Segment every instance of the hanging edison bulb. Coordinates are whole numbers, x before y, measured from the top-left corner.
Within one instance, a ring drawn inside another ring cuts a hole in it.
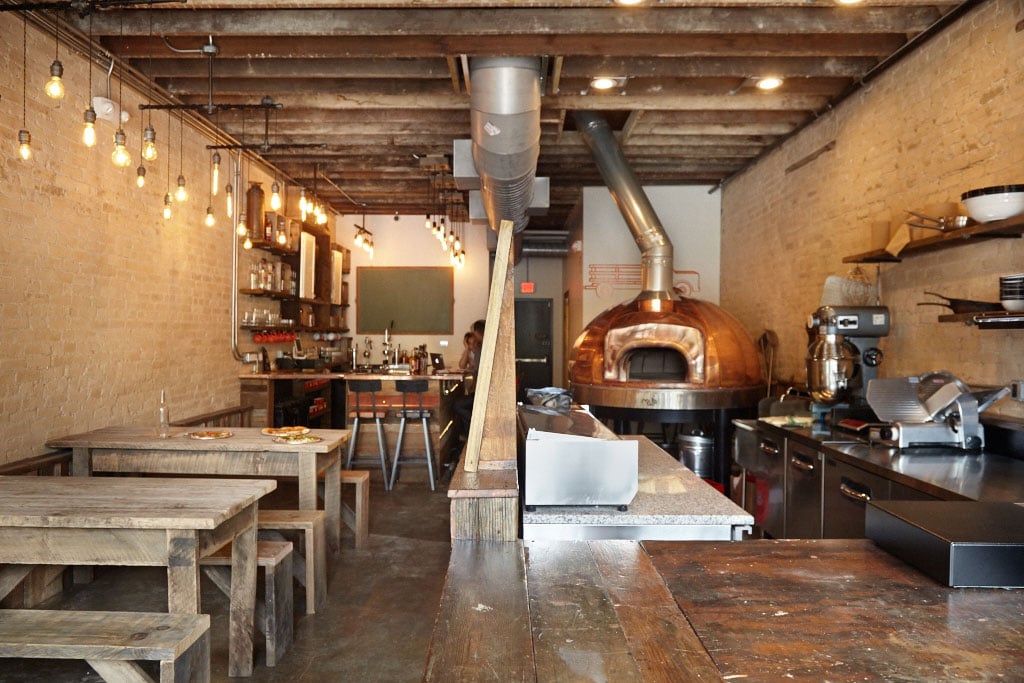
[[[63,70],[63,66],[59,59],[55,59],[50,66],[50,77],[44,87],[46,94],[53,99],[62,99],[65,95],[65,87],[62,80]]]
[[[251,250],[253,245],[252,241],[248,235],[246,235],[245,239],[243,242],[243,249],[247,250]]]
[[[26,129],[22,129],[18,131],[19,154],[22,159],[26,161],[30,160],[32,156],[31,141],[31,133]]]
[[[277,211],[281,209],[281,204],[280,188],[278,183],[274,181],[271,186],[270,206],[273,211]]]
[[[141,163],[137,170],[136,184],[141,190],[145,185],[146,168]]]
[[[431,222],[431,218],[429,214],[426,214],[425,219],[424,227],[429,230],[432,227]]]
[[[123,129],[119,128],[115,133],[114,138],[114,150],[111,155],[111,159],[115,166],[122,168],[130,166],[132,161],[131,156],[125,145],[126,141],[126,135]]]
[[[206,227],[213,227],[216,221],[213,213],[213,209],[212,205],[207,207],[206,215],[204,220]]]
[[[91,105],[85,111],[83,117],[83,126],[82,140],[84,145],[91,148],[95,146],[96,142],[96,137],[95,124],[97,117],[97,113]]]
[[[219,175],[221,159],[219,152],[214,151],[212,158],[211,183],[211,192],[212,196],[216,196],[218,194],[219,184]]]
[[[156,131],[150,123],[143,132],[143,145],[141,153],[142,157],[145,161],[155,161],[158,157],[158,153],[156,145]]]
[[[170,193],[167,193],[164,198],[163,217],[165,220],[171,218],[172,212],[172,197]]]
[[[229,182],[225,187],[226,205],[226,212],[227,218],[231,219],[233,215],[233,204],[234,206],[233,197],[233,190],[232,186]]]
[[[284,231],[279,231],[277,237],[277,241],[279,245],[284,246],[287,244],[287,236]]]
[[[248,233],[246,222],[246,215],[243,211],[239,216],[236,228],[236,234],[239,236],[246,236]]]
[[[456,235],[452,245],[453,252],[461,252],[462,246],[461,239]]]
[[[460,251],[458,259],[458,267],[462,269],[465,265],[466,257],[465,251]]]
[[[188,199],[188,193],[186,189],[186,181],[183,174],[179,174],[177,181],[177,188],[175,192],[175,200],[182,203]]]

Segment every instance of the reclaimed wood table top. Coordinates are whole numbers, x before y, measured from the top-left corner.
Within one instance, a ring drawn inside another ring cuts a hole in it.
[[[824,540],[762,540],[731,543],[705,542],[682,543],[643,542],[655,567],[725,678],[756,680],[1004,680],[1019,677],[1024,668],[1024,590],[950,588],[942,585],[864,539],[832,539]]]
[[[337,448],[349,439],[350,430],[312,429],[309,434],[322,440],[311,443],[282,443],[275,441],[275,437],[263,434],[261,428],[225,428],[205,429],[173,428],[169,438],[161,438],[154,427],[122,426],[111,426],[80,434],[71,435],[49,440],[46,446],[54,448],[126,449],[195,451],[208,452],[238,452],[327,453]],[[225,431],[232,433],[228,438],[200,439],[189,437],[190,432]]]
[[[277,487],[274,480],[246,479],[219,480],[176,478],[44,477],[0,476],[0,526],[63,528],[213,529]]]

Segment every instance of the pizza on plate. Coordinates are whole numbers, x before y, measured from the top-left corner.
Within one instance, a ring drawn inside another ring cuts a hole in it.
[[[274,441],[278,443],[295,444],[305,444],[318,442],[322,440],[320,437],[309,434],[294,433],[294,434],[279,436],[274,438]]]
[[[286,426],[284,427],[271,427],[263,428],[261,432],[265,435],[282,437],[287,436],[308,434],[310,430],[308,427],[300,426]]]
[[[194,439],[207,440],[227,438],[232,436],[232,432],[225,430],[213,430],[209,431],[201,431],[189,432],[189,436]]]

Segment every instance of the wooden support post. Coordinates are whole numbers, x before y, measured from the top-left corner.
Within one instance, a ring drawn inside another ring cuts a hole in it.
[[[474,416],[470,424],[465,455],[464,470],[473,473],[481,469],[512,469],[516,468],[515,411],[514,305],[514,276],[512,246],[513,222],[502,221],[499,228],[498,241],[486,316],[486,323],[474,402]]]

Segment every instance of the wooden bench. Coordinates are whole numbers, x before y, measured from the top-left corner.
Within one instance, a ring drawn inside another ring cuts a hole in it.
[[[264,597],[262,601],[257,599],[255,614],[255,625],[264,633],[266,642],[266,663],[269,668],[275,666],[279,658],[283,656],[293,639],[292,543],[288,542],[265,541],[261,540],[257,542],[257,565],[264,570]],[[231,543],[201,560],[204,572],[224,594],[230,596]]]
[[[276,537],[266,540],[281,540],[280,531],[303,531],[303,555],[294,554],[292,559],[294,576],[305,589],[306,595],[306,614],[314,614],[318,608],[323,609],[326,600],[327,588],[327,573],[325,523],[325,511],[319,510],[258,509],[257,527],[261,532],[261,539],[272,533]]]
[[[369,491],[370,473],[366,470],[351,470],[341,469],[341,484],[351,484],[355,486],[355,506],[353,510],[343,503],[342,508],[342,516],[345,523],[355,533],[355,547],[359,549],[364,548],[368,539],[369,505]]]
[[[208,683],[210,679],[209,636],[210,616],[204,615],[133,612],[97,612],[54,610],[28,610],[13,609],[0,611],[0,657],[55,659],[84,659],[104,680],[112,682],[139,682],[152,680],[133,660],[160,661],[159,682],[164,683],[190,682]]]

